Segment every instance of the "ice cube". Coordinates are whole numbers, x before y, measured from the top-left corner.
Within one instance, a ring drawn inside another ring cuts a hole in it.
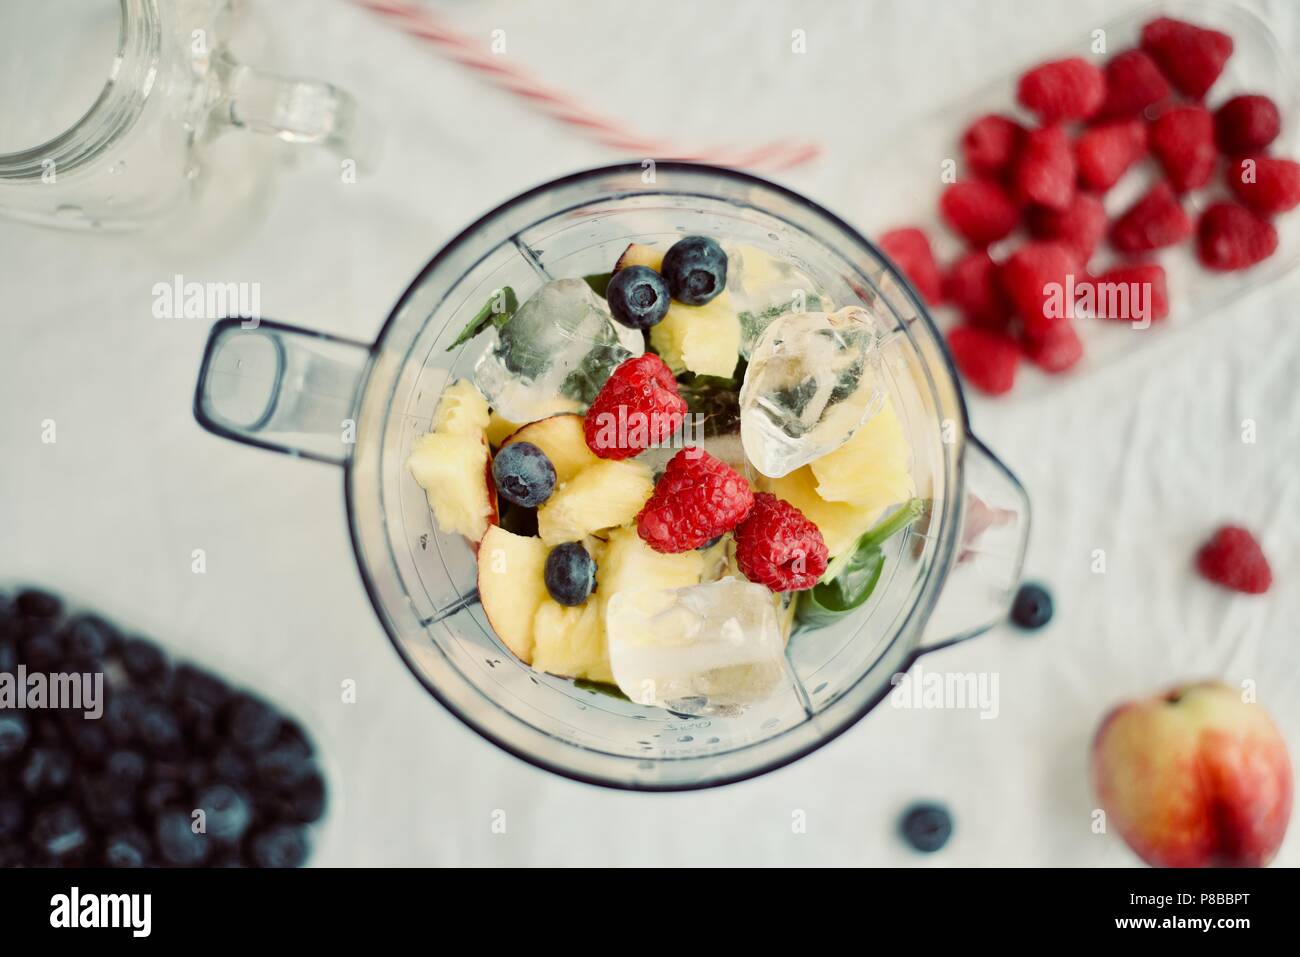
[[[812,280],[788,260],[773,255],[757,247],[742,244],[727,248],[728,268],[727,291],[740,319],[742,332],[741,353],[747,360],[762,334],[774,319],[786,314],[819,310],[829,306],[829,300],[815,289]]]
[[[618,686],[632,701],[693,715],[734,715],[782,694],[795,695],[794,680],[785,655],[784,641],[771,591],[764,587],[729,576],[714,582],[678,588],[621,591],[610,597],[605,614],[611,668]]]
[[[557,411],[584,411],[618,363],[644,352],[643,334],[614,322],[606,304],[581,278],[551,281],[540,288],[496,331],[474,369],[474,380],[495,410],[506,420],[525,423]]]
[[[741,437],[745,453],[753,467],[765,476],[777,478],[838,448],[882,406],[884,395],[881,385],[879,335],[876,321],[862,308],[848,307],[833,313],[790,313],[771,322],[753,351],[740,394]]]

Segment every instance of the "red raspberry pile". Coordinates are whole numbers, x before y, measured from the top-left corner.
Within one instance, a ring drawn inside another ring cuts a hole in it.
[[[637,519],[638,535],[654,550],[665,553],[685,552],[699,547],[734,528],[746,517],[754,503],[754,496],[746,479],[724,463],[701,449],[689,447],[677,452],[669,462]]]
[[[586,412],[584,420],[585,442],[593,453],[604,459],[625,459],[661,442],[680,428],[689,407],[678,391],[677,383],[670,369],[657,355],[648,353],[625,361],[615,369]]]
[[[1080,56],[1041,64],[1019,78],[1016,100],[1036,121],[1027,126],[1010,117],[991,113],[976,120],[960,136],[965,175],[945,189],[938,202],[941,219],[970,249],[942,270],[923,232],[911,226],[881,235],[880,245],[930,305],[948,304],[960,312],[963,323],[949,333],[950,353],[966,380],[983,391],[997,395],[1010,391],[1022,356],[1050,373],[1064,372],[1082,359],[1084,348],[1060,299],[1073,291],[1083,309],[1101,318],[1129,321],[1145,318],[1128,297],[1102,295],[1120,283],[1142,283],[1149,294],[1149,321],[1169,315],[1169,297],[1164,268],[1150,257],[1157,251],[1193,239],[1200,264],[1212,271],[1246,270],[1276,252],[1279,234],[1269,220],[1300,205],[1300,162],[1265,154],[1282,126],[1278,109],[1268,97],[1256,94],[1233,95],[1212,111],[1202,102],[1234,51],[1231,36],[1164,16],[1144,24],[1138,47],[1115,54],[1101,67]],[[1132,169],[1149,158],[1162,179],[1111,223],[1101,198]],[[1208,203],[1195,222],[1184,204],[1189,192],[1210,188],[1218,173],[1226,196]],[[1089,268],[1103,241],[1128,260],[1101,272]]]
[[[809,589],[816,585],[827,568],[828,551],[819,529],[794,506],[768,493],[760,492],[754,496],[753,506],[745,520],[735,530],[737,564],[748,580],[765,586],[775,592]]]

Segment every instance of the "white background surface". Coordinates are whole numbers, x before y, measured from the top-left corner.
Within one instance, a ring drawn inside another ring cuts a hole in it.
[[[1033,401],[973,401],[973,426],[1024,480],[1035,506],[1028,573],[1051,584],[1059,609],[1051,628],[1030,638],[1003,629],[924,661],[923,667],[999,673],[1001,714],[880,709],[820,752],[768,777],[712,792],[662,796],[613,793],[551,777],[495,750],[439,708],[398,660],[373,617],[349,550],[338,470],[224,442],[198,429],[189,407],[207,322],[151,319],[152,285],[179,272],[192,280],[260,282],[264,315],[368,341],[414,272],[464,224],[519,190],[574,169],[622,159],[549,122],[367,14],[335,0],[254,0],[285,69],[334,80],[355,92],[387,127],[386,159],[375,177],[344,186],[331,158],[306,154],[239,238],[190,252],[169,236],[106,240],[0,223],[0,579],[45,582],[299,709],[334,762],[339,787],[318,864],[1132,864],[1118,838],[1091,835],[1086,745],[1100,717],[1115,701],[1191,677],[1251,678],[1295,750],[1300,743],[1300,329],[1296,276],[1158,349]],[[560,4],[444,3],[439,7],[486,46],[492,29],[505,29],[510,57],[651,135],[671,134],[687,144],[814,136],[827,148],[820,162],[779,178],[851,219],[864,218],[872,197],[849,191],[863,158],[908,121],[1093,29],[1127,7],[1119,2],[632,3],[585,0]],[[1189,571],[1195,544],[1225,518],[1260,529],[1278,582],[1266,598],[1232,597]],[[941,855],[918,859],[894,835],[897,812],[914,798],[937,798],[953,808],[957,833]],[[1300,48],[1300,7],[1280,0],[1255,4],[1293,57]],[[1300,865],[1300,836],[1291,833],[1278,863]],[[808,55],[790,55],[790,30],[807,30]],[[356,679],[359,703],[339,703],[340,681]],[[191,574],[192,549],[207,550],[208,574]],[[1257,421],[1258,443],[1241,444],[1242,419]],[[45,418],[57,420],[57,444],[39,442]],[[1089,571],[1096,548],[1106,549],[1107,574]],[[794,810],[807,812],[807,834],[791,833]],[[494,810],[507,812],[507,834],[491,832]]]

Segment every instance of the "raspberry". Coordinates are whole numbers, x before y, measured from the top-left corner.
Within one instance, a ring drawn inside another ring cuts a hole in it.
[[[1183,106],[1169,109],[1151,123],[1149,134],[1150,147],[1175,192],[1183,193],[1207,184],[1213,174],[1218,155],[1214,139],[1214,125],[1212,115],[1201,106]]]
[[[1162,72],[1178,90],[1195,100],[1200,100],[1215,82],[1233,51],[1233,39],[1226,34],[1167,17],[1162,17],[1145,24],[1141,32],[1141,47],[1156,61]]]
[[[1060,373],[1072,368],[1083,356],[1083,345],[1071,323],[1066,320],[1052,324],[1044,335],[1037,337],[1025,336],[1021,344],[1023,352],[1031,361],[1049,373]]]
[[[1130,167],[1147,152],[1147,125],[1140,120],[1133,119],[1100,124],[1081,133],[1074,145],[1074,149],[1080,181],[1085,187],[1100,191],[1109,190]]]
[[[943,290],[945,300],[960,310],[967,321],[974,325],[994,331],[1004,331],[1011,313],[1011,308],[997,280],[998,266],[985,250],[971,252],[955,261],[944,278]]]
[[[750,581],[766,586],[775,593],[813,588],[825,572],[828,562],[828,551],[819,529],[794,506],[769,493],[761,492],[754,496],[753,507],[748,516],[735,530],[737,564],[742,572]]]
[[[1076,169],[1074,156],[1067,136],[1061,128],[1053,126],[1034,130],[1028,133],[1013,170],[1013,192],[1016,199],[1055,209],[1064,209],[1073,199],[1075,191]]]
[[[1203,265],[1212,270],[1221,271],[1233,271],[1248,268],[1270,257],[1278,246],[1278,233],[1272,225],[1246,208],[1225,202],[1219,202],[1210,206],[1202,215],[1197,228],[1198,257]]]
[[[967,166],[970,172],[983,177],[997,177],[1005,170],[1014,158],[1025,135],[1025,129],[1014,121],[1002,115],[990,114],[980,118],[970,125],[961,137],[961,145]]]
[[[688,409],[686,402],[680,397],[673,374],[664,361],[652,353],[624,361],[615,369],[586,412],[584,423],[584,435],[588,449],[601,458],[618,460],[628,458],[662,441],[679,428]]]
[[[1018,83],[1017,98],[1020,104],[1036,114],[1044,124],[1089,118],[1098,110],[1106,96],[1106,85],[1102,71],[1096,66],[1081,58],[1077,57],[1043,64],[1023,74]]]
[[[1125,321],[1157,321],[1168,316],[1169,308],[1166,273],[1163,267],[1157,264],[1137,264],[1113,268],[1089,281],[1093,296],[1093,313],[1098,318]]]
[[[1097,115],[1106,118],[1129,118],[1137,116],[1147,108],[1166,99],[1171,93],[1170,85],[1153,59],[1141,49],[1131,49],[1117,54],[1104,66],[1107,94]]]
[[[1123,252],[1138,252],[1154,250],[1177,243],[1191,235],[1194,226],[1167,182],[1162,181],[1155,184],[1149,191],[1115,222],[1111,230],[1110,239],[1113,246]]]
[[[1268,591],[1272,582],[1272,574],[1266,557],[1257,541],[1249,531],[1237,526],[1223,526],[1218,529],[1210,540],[1201,547],[1196,556],[1196,567],[1203,577],[1232,590],[1253,594],[1261,594]]]
[[[1029,231],[1037,238],[1061,241],[1075,250],[1081,263],[1087,262],[1107,232],[1107,218],[1102,201],[1092,194],[1078,192],[1070,206],[1058,211],[1039,207],[1032,208],[1027,217]]]
[[[1235,160],[1230,164],[1227,174],[1227,184],[1240,201],[1261,215],[1269,216],[1288,211],[1300,204],[1300,164],[1292,160],[1262,156],[1253,156]]]
[[[668,463],[651,496],[637,518],[638,535],[654,550],[665,553],[688,552],[732,529],[746,517],[754,503],[754,496],[746,480],[727,465],[701,449],[689,447],[677,452]]]
[[[983,180],[968,180],[955,183],[947,187],[940,199],[940,211],[945,223],[974,246],[983,246],[1001,239],[1011,232],[1018,222],[1019,211],[1003,189],[994,182]]]
[[[1261,95],[1240,95],[1227,100],[1214,114],[1216,140],[1220,150],[1227,156],[1261,151],[1279,135],[1281,124],[1280,113],[1275,103],[1268,97]]]
[[[942,286],[938,267],[936,263],[927,236],[918,228],[901,228],[884,233],[879,240],[879,246],[905,275],[928,305],[938,305],[942,298]]]
[[[1030,337],[1041,338],[1048,334],[1052,325],[1064,321],[1065,309],[1064,296],[1069,277],[1081,270],[1077,255],[1072,248],[1062,243],[1050,241],[1033,241],[1024,244],[1013,252],[1001,266],[1000,281]]]
[[[972,385],[991,396],[1005,394],[1013,387],[1019,359],[1019,353],[1016,344],[1009,336],[972,326],[957,326],[947,334],[948,349],[957,368]]]

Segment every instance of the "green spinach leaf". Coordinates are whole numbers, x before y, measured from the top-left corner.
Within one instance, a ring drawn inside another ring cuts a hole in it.
[[[515,313],[519,304],[515,293],[511,287],[507,286],[495,291],[484,305],[465,326],[457,338],[446,350],[450,351],[472,339],[492,324],[499,328]]]

